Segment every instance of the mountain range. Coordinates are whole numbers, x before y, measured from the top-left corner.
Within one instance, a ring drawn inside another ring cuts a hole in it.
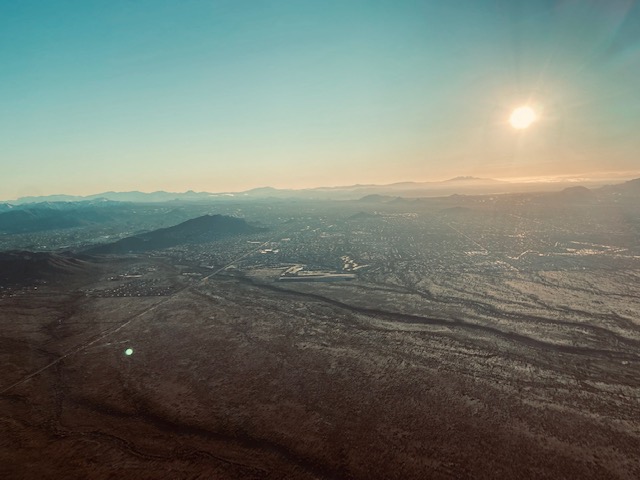
[[[68,202],[87,201],[100,202],[109,201],[143,203],[194,202],[250,200],[263,198],[280,199],[310,199],[355,200],[368,195],[385,195],[409,197],[430,197],[457,194],[475,195],[520,192],[551,191],[575,185],[575,182],[567,181],[515,183],[488,178],[481,178],[470,176],[460,176],[448,180],[431,182],[401,182],[382,185],[367,184],[299,189],[281,189],[270,187],[263,187],[237,192],[225,192],[217,193],[188,191],[181,193],[159,191],[147,193],[138,191],[122,192],[107,192],[85,196],[58,195],[22,197],[7,203],[13,205],[46,202]],[[582,182],[591,187],[601,187],[603,182]],[[0,212],[4,209],[0,203]]]
[[[402,203],[448,197],[465,197],[493,194],[495,189],[530,197],[531,201],[546,203],[564,203],[610,201],[633,201],[640,196],[640,178],[615,185],[609,185],[593,188],[572,184],[564,189],[556,183],[553,191],[523,191],[513,188],[513,184],[494,183],[492,187],[486,179],[460,177],[439,183],[439,190],[431,188],[429,195],[417,195],[417,183],[406,182],[384,186],[357,185],[349,187],[331,187],[307,191],[266,188],[250,190],[241,195],[222,195],[188,192],[184,194],[171,194],[164,192],[149,194],[139,192],[113,193],[114,198],[142,199],[137,201],[119,201],[96,196],[96,198],[75,197],[83,200],[65,201],[53,201],[51,197],[41,203],[0,203],[0,234],[27,234],[44,231],[103,225],[125,225],[132,233],[179,223],[193,217],[193,213],[200,214],[209,213],[213,205],[219,202],[267,201],[280,202],[295,200],[310,202],[325,200],[355,202],[369,205],[379,203]],[[161,202],[164,195],[172,200]],[[186,200],[181,201],[178,195],[184,195]],[[198,196],[207,200],[194,201]],[[460,191],[467,191],[467,195],[459,195]]]

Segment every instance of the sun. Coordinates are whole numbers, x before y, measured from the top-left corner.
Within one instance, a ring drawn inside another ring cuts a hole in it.
[[[525,129],[531,126],[537,119],[537,115],[535,111],[529,106],[525,105],[514,109],[509,118],[509,122],[513,128],[518,129]]]

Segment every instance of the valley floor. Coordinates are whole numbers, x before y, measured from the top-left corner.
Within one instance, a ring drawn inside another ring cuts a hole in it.
[[[44,479],[65,478],[300,478],[406,479],[433,478],[638,478],[640,474],[640,326],[620,311],[615,315],[599,312],[559,311],[546,301],[541,286],[534,303],[508,302],[497,284],[490,286],[496,298],[469,287],[465,302],[446,301],[446,291],[431,287],[432,297],[361,282],[345,284],[284,284],[274,281],[267,270],[248,275],[215,275],[205,281],[188,279],[164,264],[150,266],[163,294],[142,296],[95,295],[107,285],[103,275],[86,289],[49,287],[0,299],[0,360],[3,367],[0,377],[0,477]]]

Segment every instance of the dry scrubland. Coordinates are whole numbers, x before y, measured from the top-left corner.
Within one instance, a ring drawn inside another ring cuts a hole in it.
[[[602,274],[548,271],[537,274],[434,276],[413,292],[392,283],[383,285],[358,281],[347,284],[284,284],[276,281],[278,270],[267,268],[194,280],[159,259],[130,259],[116,267],[104,265],[92,280],[47,287],[0,299],[0,359],[2,363],[0,406],[0,476],[7,478],[396,478],[627,478],[640,478],[640,296],[636,271]],[[142,279],[168,286],[172,294],[104,298],[95,292],[113,289],[106,278],[115,271],[146,271]],[[68,353],[63,359],[24,382],[6,388]]]

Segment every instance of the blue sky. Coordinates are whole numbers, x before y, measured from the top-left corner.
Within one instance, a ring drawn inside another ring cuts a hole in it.
[[[494,176],[502,178],[640,171],[640,94],[640,6],[632,1],[355,1],[187,1],[135,0],[83,1],[0,1],[0,198],[53,193],[93,193],[109,190],[229,191],[259,186],[294,187],[441,179],[458,175]],[[512,109],[527,102],[536,108],[541,119],[527,131],[514,131],[506,121]]]

